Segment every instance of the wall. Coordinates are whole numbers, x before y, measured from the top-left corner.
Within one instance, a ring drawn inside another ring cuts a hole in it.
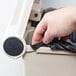
[[[76,5],[76,0],[41,0],[41,2],[42,6],[41,4],[42,8],[47,8],[51,7],[56,8],[66,7],[67,6]]]

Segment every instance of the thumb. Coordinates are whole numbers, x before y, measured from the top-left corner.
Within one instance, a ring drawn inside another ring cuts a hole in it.
[[[44,35],[43,42],[43,43],[47,44],[51,42],[54,38],[54,33],[53,33],[47,29]]]

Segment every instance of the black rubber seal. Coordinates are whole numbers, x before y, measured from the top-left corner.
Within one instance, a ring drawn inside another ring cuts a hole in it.
[[[65,42],[61,40],[58,40],[57,38],[55,39],[50,43],[49,44],[45,44],[42,42],[38,43],[34,45],[31,44],[32,49],[35,50],[36,50],[41,47],[48,47],[52,49],[53,50],[65,50],[71,52],[76,53],[76,46],[69,42]]]

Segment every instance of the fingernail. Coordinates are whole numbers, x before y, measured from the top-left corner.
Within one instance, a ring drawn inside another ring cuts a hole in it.
[[[48,41],[47,40],[43,40],[43,43],[48,44]]]

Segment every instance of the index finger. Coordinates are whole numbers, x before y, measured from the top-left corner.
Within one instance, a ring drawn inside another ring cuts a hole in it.
[[[47,28],[47,25],[45,20],[41,20],[39,24],[37,26],[34,32],[32,39],[32,44],[35,44],[40,42],[43,38],[43,36]]]

